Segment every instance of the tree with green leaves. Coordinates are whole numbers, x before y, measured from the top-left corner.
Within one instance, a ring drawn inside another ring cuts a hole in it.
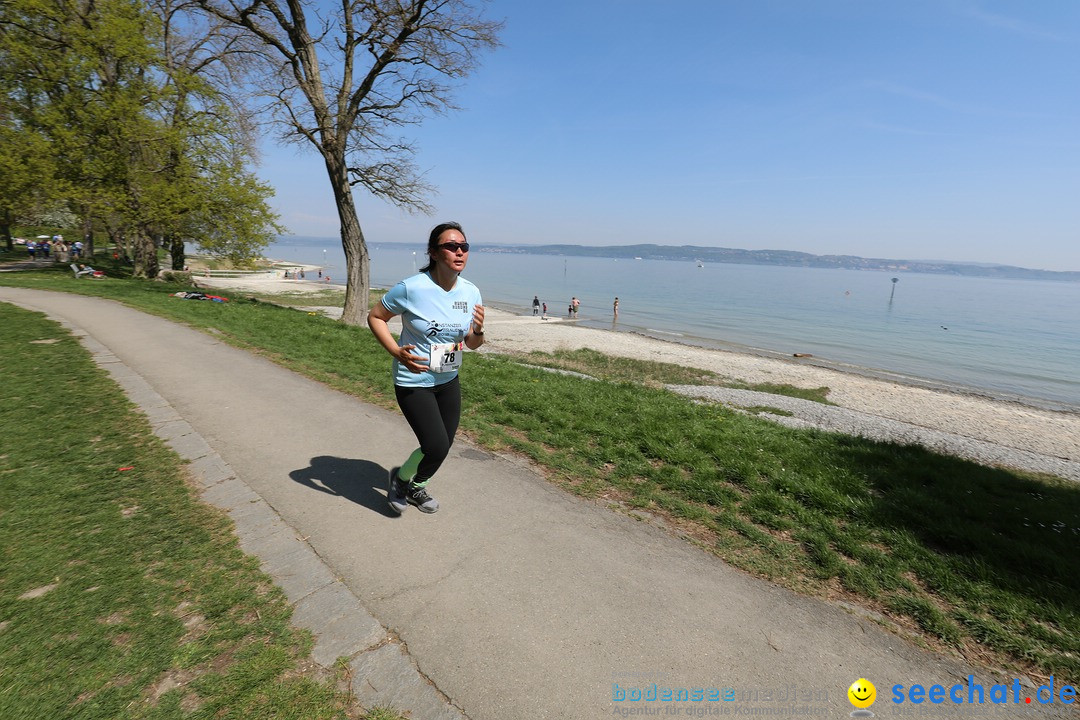
[[[45,140],[38,134],[21,126],[9,114],[0,112],[0,179],[0,237],[9,252],[14,248],[13,227],[20,219],[32,215],[37,208],[47,204],[49,199],[46,190],[50,186],[54,171],[53,160]]]
[[[185,240],[194,242],[204,251],[241,265],[258,256],[275,235],[285,231],[268,205],[273,189],[261,182],[247,169],[255,158],[254,126],[249,109],[238,101],[233,89],[246,70],[252,53],[247,38],[227,31],[227,24],[200,11],[196,0],[150,0],[153,11],[161,23],[164,55],[163,91],[168,100],[160,115],[162,122],[177,133],[178,142],[171,145],[169,159],[162,172],[173,184],[171,211],[159,214],[160,235],[170,252],[172,269],[183,269]]]
[[[367,315],[370,263],[369,254],[352,195],[352,187],[358,184],[373,194],[409,211],[430,211],[425,199],[432,190],[413,163],[414,148],[409,140],[397,135],[401,128],[421,122],[428,115],[453,109],[453,87],[476,67],[480,52],[496,48],[501,23],[482,18],[481,11],[465,0],[341,0],[335,6],[302,0],[197,0],[206,11],[259,43],[261,68],[252,90],[269,100],[283,139],[315,149],[323,159],[338,211],[341,240],[346,259],[347,290],[342,322],[361,325]]]
[[[25,70],[26,61],[34,59],[31,50],[25,43],[14,42],[15,28],[8,22],[16,17],[15,8],[10,6],[0,6],[0,97],[5,101],[0,103],[0,179],[0,235],[9,251],[13,249],[12,227],[19,221],[35,215],[39,210],[56,202],[56,158],[48,138],[32,120],[32,114],[26,111],[35,104],[36,87],[33,82],[29,82]]]
[[[10,101],[12,121],[0,117],[1,132],[42,137],[55,170],[50,178],[11,189],[8,207],[51,189],[53,197],[63,196],[82,219],[85,244],[92,249],[94,222],[104,223],[131,251],[136,276],[155,277],[158,272],[158,240],[166,237],[181,267],[184,239],[240,261],[251,258],[282,230],[267,203],[272,191],[246,169],[253,143],[245,137],[243,115],[229,100],[209,68],[237,44],[235,39],[201,33],[192,22],[206,16],[190,13],[193,3],[183,3],[189,15],[186,23],[168,1],[151,8],[139,0],[8,0],[0,11],[0,56],[13,61],[2,74],[4,97]],[[21,158],[0,150],[0,168],[15,164]],[[196,42],[182,43],[180,27],[201,37]],[[220,38],[216,46],[207,37]]]

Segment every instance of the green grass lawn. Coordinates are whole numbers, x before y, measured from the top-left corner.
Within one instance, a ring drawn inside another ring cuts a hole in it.
[[[224,514],[199,502],[185,480],[182,460],[153,435],[148,423],[67,331],[40,315],[0,303],[4,381],[0,386],[0,427],[4,436],[0,456],[0,718],[15,720],[51,718],[259,718],[401,720],[384,709],[362,714],[347,692],[346,672],[324,672],[308,660],[311,636],[290,626],[291,607],[254,560],[240,551]]]
[[[341,308],[344,303],[345,292],[343,288],[332,287],[321,291],[312,293],[300,291],[270,294],[248,293],[247,295],[269,303],[294,307],[334,307]]]
[[[622,511],[664,517],[677,531],[740,568],[811,595],[845,599],[882,614],[887,625],[916,634],[924,644],[961,653],[969,659],[1074,681],[1080,678],[1080,574],[1075,571],[1080,538],[1080,487],[1060,479],[986,467],[909,446],[875,442],[822,431],[789,429],[717,406],[697,403],[662,389],[662,382],[713,382],[704,373],[649,363],[613,371],[614,363],[596,352],[581,352],[546,356],[471,356],[463,376],[463,430],[484,447],[523,454],[537,462],[553,481],[585,496],[601,499]],[[223,339],[264,354],[293,369],[384,406],[394,406],[387,356],[366,330],[260,302],[198,303],[170,298],[168,285],[131,281],[76,282],[60,273],[39,272],[0,276],[0,283],[98,294],[220,334]],[[602,381],[546,372],[536,364],[570,367]]]

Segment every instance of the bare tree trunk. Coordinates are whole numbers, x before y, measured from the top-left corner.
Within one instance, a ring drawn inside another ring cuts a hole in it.
[[[157,256],[156,247],[152,234],[144,229],[138,229],[135,233],[133,241],[134,251],[134,276],[144,278],[153,279],[158,276],[160,269]]]
[[[357,215],[343,159],[334,157],[332,153],[326,153],[324,158],[333,190],[341,224],[340,233],[346,261],[347,281],[345,302],[341,321],[347,325],[361,325],[365,323],[369,308],[369,292],[370,258],[362,230]]]
[[[185,252],[184,241],[180,238],[176,236],[171,236],[167,238],[167,243],[170,251],[171,263],[171,269],[175,271],[183,271],[186,258]]]
[[[87,212],[83,217],[82,237],[83,245],[83,258],[89,258],[88,262],[92,263],[95,250],[94,247],[93,224],[92,218]]]
[[[126,247],[126,242],[124,234],[121,229],[111,226],[107,226],[107,231],[108,237],[114,248],[114,253],[118,255],[128,255]]]
[[[0,235],[4,235],[6,249],[9,253],[14,251],[14,245],[11,231],[12,219],[12,214],[10,208],[5,208],[0,215]]]

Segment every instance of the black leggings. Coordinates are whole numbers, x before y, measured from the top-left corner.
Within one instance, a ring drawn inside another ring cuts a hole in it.
[[[461,405],[460,380],[456,377],[449,382],[432,387],[411,387],[395,386],[395,393],[399,406],[418,439],[423,456],[416,473],[416,482],[423,482],[432,477],[445,459],[453,442],[459,422]]]

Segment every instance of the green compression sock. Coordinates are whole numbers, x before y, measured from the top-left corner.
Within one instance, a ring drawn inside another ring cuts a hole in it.
[[[400,479],[406,482],[411,482],[415,475],[419,465],[423,458],[423,454],[420,448],[417,448],[403,464],[399,470],[398,475]]]

